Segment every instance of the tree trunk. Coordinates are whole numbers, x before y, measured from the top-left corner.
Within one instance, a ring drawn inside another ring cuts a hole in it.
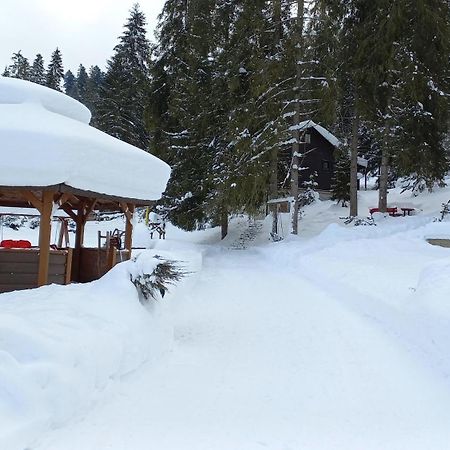
[[[292,168],[291,169],[291,195],[293,199],[292,224],[292,234],[297,235],[298,233],[299,202],[299,172],[298,168],[299,164],[300,143],[300,135],[299,131],[295,131],[294,136],[295,141],[296,141],[293,145]],[[296,113],[295,118],[299,117],[299,114]],[[296,125],[301,121],[296,120]]]
[[[299,203],[299,187],[298,182],[299,178],[300,148],[300,130],[296,129],[294,132],[294,141],[292,149],[291,185],[291,195],[293,199],[292,226],[292,234],[297,235],[298,231]],[[302,57],[302,39],[304,23],[304,0],[297,0],[297,5],[298,9],[297,16],[297,48],[296,75],[294,95],[296,96],[294,125],[298,125],[300,122],[300,105],[299,100],[301,84],[302,67],[299,63]]]
[[[382,153],[380,170],[379,187],[379,202],[378,207],[379,211],[385,213],[387,210],[388,182],[389,162],[389,151],[388,153],[390,123],[389,119],[390,107],[390,98],[386,108],[386,113],[385,117],[382,147]]]
[[[388,166],[389,158],[387,154],[387,150],[383,144],[382,153],[381,164],[380,168],[379,189],[379,202],[378,207],[379,211],[385,213],[387,210],[388,181]]]
[[[355,102],[355,110],[352,122],[352,133],[351,154],[350,177],[350,216],[355,218],[358,214],[358,181],[357,176],[358,172],[357,167],[358,153],[358,149],[359,118],[357,110],[356,101]]]
[[[270,174],[269,197],[270,199],[274,199],[278,197],[278,153],[276,148],[271,151],[270,158]],[[277,234],[278,232],[278,219],[277,208],[275,204],[270,205],[270,209],[272,216],[272,233]]]
[[[270,176],[269,195],[269,199],[274,199],[278,197],[278,149],[275,147],[270,154]],[[273,13],[274,39],[274,52],[276,53],[279,45],[280,45],[282,37],[281,4],[281,0],[274,0]],[[272,216],[272,234],[278,234],[278,208],[276,204],[269,205]]]
[[[221,238],[222,240],[227,236],[228,232],[228,212],[226,208],[227,207],[223,207],[221,211]]]

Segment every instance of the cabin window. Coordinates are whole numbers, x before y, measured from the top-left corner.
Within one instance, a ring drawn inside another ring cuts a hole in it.
[[[331,170],[331,165],[330,161],[323,160],[322,163],[322,170],[328,172]]]

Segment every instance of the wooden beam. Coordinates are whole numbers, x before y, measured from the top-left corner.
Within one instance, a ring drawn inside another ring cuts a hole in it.
[[[84,218],[85,223],[89,215],[93,210],[97,201],[98,200],[94,198],[86,202],[84,209],[84,214],[83,212]]]
[[[124,202],[120,202],[119,204],[122,211],[125,215],[127,220],[131,222],[132,220],[132,212],[130,209],[130,205]],[[133,212],[134,210],[134,205],[133,207]]]
[[[128,198],[91,191],[74,188],[63,183],[59,184],[46,186],[8,186],[0,185],[0,192],[7,194],[9,192],[23,192],[24,190],[33,191],[49,190],[55,193],[59,192],[72,194],[74,196],[89,198],[96,198],[100,204],[104,206],[106,210],[117,211],[117,206],[118,202],[123,202],[132,203],[139,206],[152,206],[155,204],[155,200],[147,200],[132,198]]]
[[[67,193],[62,193],[64,194],[60,194],[58,199],[57,201],[60,206],[61,207],[68,202],[68,201],[72,196],[71,194]]]
[[[48,278],[49,263],[50,249],[51,227],[53,200],[54,193],[50,191],[44,191],[42,195],[42,206],[40,219],[39,240],[39,257],[38,282],[38,286],[42,286],[48,283]]]
[[[131,204],[128,205],[128,210],[129,214],[127,216],[126,214],[125,236],[125,249],[129,251],[128,252],[127,259],[130,259],[131,255],[132,243],[133,221],[133,215],[135,207],[135,205]]]
[[[77,216],[70,207],[66,204],[65,204],[61,206],[61,209],[67,213],[71,219],[77,222],[78,218]]]
[[[35,208],[42,214],[43,205],[43,201],[39,200],[39,199],[32,191],[24,190],[23,192],[22,190],[23,197]],[[50,194],[53,196],[53,193]]]

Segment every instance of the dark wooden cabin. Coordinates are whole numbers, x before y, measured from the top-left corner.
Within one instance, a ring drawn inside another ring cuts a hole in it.
[[[299,125],[303,125],[301,136],[302,142],[300,145],[300,150],[303,156],[300,160],[299,185],[303,188],[303,183],[310,180],[311,175],[316,174],[315,180],[318,184],[317,191],[330,191],[332,184],[334,172],[335,159],[334,154],[335,149],[340,146],[340,141],[333,135],[321,126],[316,124],[312,121],[307,121]]]

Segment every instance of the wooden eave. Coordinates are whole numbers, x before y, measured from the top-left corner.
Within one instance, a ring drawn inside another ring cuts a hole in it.
[[[121,210],[121,204],[132,204],[136,206],[150,206],[154,204],[155,200],[145,200],[133,198],[115,196],[102,193],[74,188],[64,183],[48,186],[0,186],[0,206],[27,208],[35,208],[31,200],[25,198],[24,193],[28,193],[27,195],[51,191],[55,193],[54,200],[56,202],[64,198],[64,203],[72,209],[77,209],[80,203],[92,199],[96,199],[95,210],[110,211],[114,211]]]

